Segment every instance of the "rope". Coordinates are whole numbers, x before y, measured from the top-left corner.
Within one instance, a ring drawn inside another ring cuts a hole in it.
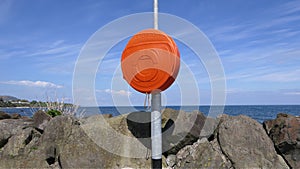
[[[147,97],[148,101],[148,105],[147,110],[149,110],[151,106],[150,94],[148,94],[148,99]]]
[[[150,154],[148,148],[147,149],[145,159],[148,160],[149,159],[151,155]]]
[[[147,95],[149,94],[146,93],[144,101],[144,109],[146,109],[147,99]]]
[[[158,0],[154,0],[154,29],[158,29]]]
[[[144,109],[149,110],[151,106],[150,94],[146,93],[145,96],[144,105]]]

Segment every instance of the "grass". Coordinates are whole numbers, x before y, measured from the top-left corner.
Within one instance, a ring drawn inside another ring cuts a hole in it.
[[[64,115],[73,116],[79,118],[80,118],[84,117],[86,113],[84,109],[83,110],[79,110],[79,106],[74,104],[66,103],[65,102],[66,99],[63,98],[59,99],[58,98],[54,99],[54,100],[49,97],[47,97],[47,101],[45,102],[46,106],[44,105],[38,105],[38,107],[36,108],[32,108],[32,113],[34,114],[36,111],[41,110],[54,117],[58,115]]]

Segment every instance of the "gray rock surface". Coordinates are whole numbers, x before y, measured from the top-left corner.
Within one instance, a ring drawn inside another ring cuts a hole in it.
[[[47,126],[41,136],[31,144],[24,143],[24,139],[28,140],[29,135],[33,132],[33,128],[28,128],[16,133],[2,149],[1,159],[0,168],[57,168],[76,168],[80,167],[93,168],[122,168],[126,167],[137,168],[150,168],[150,160],[143,158],[129,158],[118,156],[107,151],[95,143],[85,132],[80,125],[81,124],[76,118],[69,116],[57,116],[48,122]],[[105,133],[104,128],[99,127],[93,123],[85,123],[85,128],[93,128],[98,134]],[[123,123],[119,123],[122,118],[117,118],[116,120],[112,120],[112,125],[124,131],[126,127]],[[116,143],[120,145],[124,144],[121,140],[110,140],[111,144]],[[26,152],[26,155],[21,153],[19,152]],[[104,141],[107,138],[103,137]]]
[[[20,114],[16,113],[12,113],[11,116],[12,119],[20,119],[22,116]]]
[[[204,137],[208,137],[212,135],[215,127],[217,126],[216,120],[205,117],[202,113],[197,111],[189,113],[182,111],[178,111],[170,109],[164,109],[162,115],[162,125],[163,151],[165,156],[171,154],[175,155],[179,150],[187,145],[191,145],[200,138]],[[126,116],[127,123],[125,124],[133,135],[147,148],[151,149],[151,134],[150,130],[151,124],[151,112],[133,112]],[[206,123],[205,127],[202,126]]]
[[[47,125],[48,121],[49,121],[53,118],[52,117],[43,111],[42,110],[38,110],[40,111],[35,112],[33,116],[33,122],[34,120],[33,126],[38,129],[43,130],[44,130]]]
[[[33,145],[35,145],[41,135],[39,132],[34,129],[30,127],[28,127],[23,130],[19,130],[16,134],[10,137],[6,145],[3,147],[2,152],[2,156],[13,157],[15,157],[21,155],[27,155],[32,149]]]
[[[175,167],[176,163],[177,163],[177,159],[176,155],[171,154],[166,158],[166,162],[167,166],[171,167]]]
[[[0,148],[2,148],[8,141],[8,139],[20,131],[24,128],[32,124],[32,121],[28,120],[16,119],[3,119],[5,120],[0,120],[0,130],[1,128],[0,137]]]
[[[217,125],[217,121],[215,119],[207,118],[200,111],[196,111],[189,113],[182,111],[178,111],[170,109],[164,109],[162,116],[162,126],[165,127],[164,125],[169,124],[168,128],[163,134],[163,147],[166,157],[170,154],[175,154],[181,149],[187,145],[190,145],[197,141],[200,138],[207,138],[211,136],[213,132]]]
[[[4,112],[0,111],[0,120],[6,119],[10,119],[12,117],[10,115]]]
[[[226,156],[232,163],[234,168],[288,168],[287,164],[279,158],[275,150],[274,145],[272,141],[268,136],[263,128],[261,124],[247,116],[240,115],[232,117],[230,116],[223,116],[217,130],[217,138],[220,145],[222,151]]]
[[[192,145],[187,146],[182,149],[177,153],[176,158],[176,165],[171,167],[176,168],[231,168],[232,166],[230,160],[223,155],[217,142],[216,141],[210,142],[205,138],[200,139],[195,143]]]
[[[290,166],[294,168],[300,168],[300,117],[296,117],[291,115],[283,114],[278,114],[276,119],[267,121],[264,122],[264,126],[271,139],[272,139],[274,143],[276,148],[279,150]]]
[[[0,144],[0,168],[150,168],[151,158],[150,156],[151,152],[148,148],[150,138],[146,137],[150,135],[149,122],[140,124],[148,114],[139,114],[126,114],[114,117],[105,117],[97,115],[82,119],[78,119],[71,116],[59,116],[49,119],[43,128],[38,128],[34,125],[34,120],[12,119],[8,119],[0,120]],[[217,120],[207,118],[198,112],[189,113],[181,112],[169,109],[163,113],[163,133],[164,145],[173,150],[172,153],[165,153],[166,159],[163,155],[163,166],[169,168],[288,168],[283,158],[276,153],[273,142],[268,136],[261,124],[250,118],[245,116],[230,117],[225,115]],[[295,122],[289,119],[290,125],[294,127]],[[269,133],[274,130],[270,126]],[[287,132],[287,130],[283,130],[280,132]],[[204,125],[207,121],[209,125]]]
[[[151,153],[131,132],[128,128],[127,119],[128,114],[110,118],[101,118],[100,116],[96,117],[90,118],[82,122],[82,127],[86,134],[94,143],[96,145],[103,148],[102,150],[104,154],[102,158],[106,158],[105,163],[108,168],[121,168],[125,167],[138,168],[150,168],[150,164],[151,160],[146,158],[147,154]],[[113,155],[117,153],[119,155]],[[132,158],[126,158],[130,156]]]

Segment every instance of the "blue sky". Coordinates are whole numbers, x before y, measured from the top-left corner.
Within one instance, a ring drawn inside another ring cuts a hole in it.
[[[229,0],[225,1],[197,0],[159,0],[159,11],[181,17],[196,25],[209,39],[216,49],[223,65],[226,78],[226,104],[300,104],[300,1],[272,0],[255,0],[251,1]],[[79,0],[75,1],[47,0],[0,0],[0,95],[10,95],[29,100],[46,100],[47,96],[63,98],[72,102],[72,83],[74,67],[81,49],[90,36],[100,28],[117,18],[136,13],[152,11],[152,0],[111,0],[107,1],[101,0]],[[126,39],[112,48],[100,65],[95,82],[96,95],[99,105],[113,105],[112,96],[129,98],[133,105],[143,105],[145,96],[136,92],[129,87],[122,89],[112,88],[111,79],[118,66],[122,51],[128,39]],[[177,41],[183,62],[189,67],[193,74],[197,84],[201,98],[199,104],[210,104],[211,100],[209,79],[204,67],[196,58],[195,54],[186,46]],[[179,88],[189,88],[189,86],[179,86],[175,83],[171,88],[165,91],[163,95],[168,105],[180,104]],[[181,71],[179,76],[184,77],[184,71]],[[193,100],[193,91],[189,91]]]

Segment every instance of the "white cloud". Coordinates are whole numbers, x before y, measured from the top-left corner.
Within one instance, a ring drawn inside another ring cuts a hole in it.
[[[80,49],[81,45],[82,44],[80,44],[62,45],[63,42],[59,41],[55,42],[54,41],[54,45],[53,43],[52,46],[55,45],[55,46],[51,48],[45,48],[40,50],[40,51],[30,53],[29,52],[27,56],[38,56],[51,55],[55,55],[55,57],[60,57],[74,55],[78,53]],[[51,57],[52,59],[54,58],[52,57]]]
[[[14,50],[5,50],[1,49],[0,52],[1,58],[5,57],[5,59],[16,58],[29,58],[29,56],[31,60],[35,59],[39,59],[39,61],[41,61],[48,62],[49,60],[53,61],[59,58],[75,58],[78,54],[79,53],[82,46],[82,44],[76,43],[71,44],[67,44],[62,40],[58,40],[53,42],[37,43],[33,43],[30,47],[22,48],[12,48]],[[18,43],[25,43],[23,42],[19,42],[17,43],[8,44],[4,44],[3,42],[4,49],[11,49],[11,45],[12,46],[19,46],[19,44]]]
[[[227,88],[226,90],[226,94],[234,94],[242,92],[242,90],[237,88]]]
[[[283,93],[286,95],[300,95],[300,92],[285,92],[287,93]]]
[[[299,72],[300,74],[300,68],[299,70],[289,71],[276,72],[263,74],[264,75],[257,75],[256,77],[248,78],[251,80],[267,81],[274,82],[291,82],[300,81]]]
[[[289,69],[285,70],[279,70],[267,67],[260,67],[247,69],[237,72],[233,73],[229,73],[226,77],[227,81],[231,80],[235,80],[251,82],[255,81],[262,82],[272,82],[287,83],[296,82],[300,81],[299,72],[300,74],[300,69],[296,69],[292,70]]]
[[[53,42],[50,46],[54,48],[55,47],[62,45],[65,41],[63,40],[58,40],[54,42]]]
[[[63,86],[55,84],[50,82],[40,81],[34,81],[36,82],[32,81],[24,80],[22,81],[12,81],[0,82],[3,84],[18,85],[24,86],[35,87],[51,88],[62,88]]]
[[[98,92],[103,92],[114,95],[127,96],[133,95],[132,94],[132,92],[124,90],[118,90],[106,89],[104,90],[95,90]]]
[[[300,11],[300,1],[291,1],[287,3],[286,3],[282,6],[282,10],[279,12],[284,15],[295,13]]]

